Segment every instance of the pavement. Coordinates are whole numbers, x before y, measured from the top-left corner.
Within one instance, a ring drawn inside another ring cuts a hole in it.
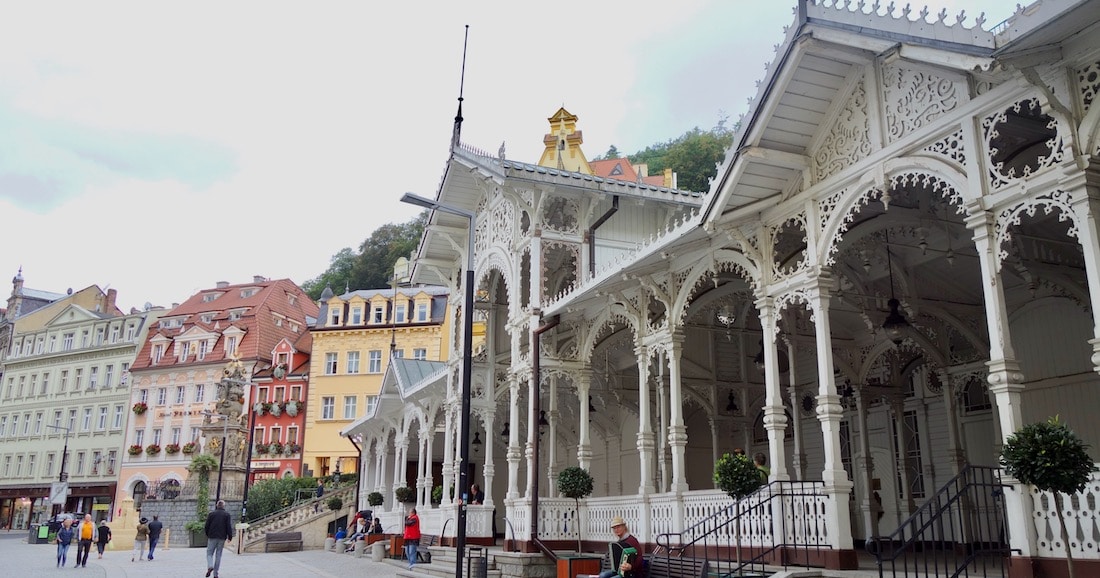
[[[28,544],[26,538],[27,532],[0,532],[0,561],[8,565],[6,571],[0,566],[0,576],[36,577],[54,577],[68,575],[80,578],[188,578],[203,577],[206,572],[205,548],[158,548],[153,561],[131,562],[131,550],[107,550],[103,559],[98,559],[94,544],[85,568],[73,568],[76,550],[75,542],[68,551],[68,567],[56,568],[56,544]],[[236,553],[235,543],[229,543],[224,550],[219,574],[220,578],[256,577],[273,578],[318,576],[328,578],[347,578],[351,576],[367,576],[373,578],[395,578],[402,565],[392,562],[372,562],[368,552],[362,559],[350,554],[338,554],[321,550],[281,553]]]

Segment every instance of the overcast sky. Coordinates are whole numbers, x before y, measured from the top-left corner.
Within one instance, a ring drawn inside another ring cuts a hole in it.
[[[240,284],[257,275],[303,282],[320,274],[340,248],[357,247],[380,224],[410,220],[418,210],[397,201],[405,190],[433,198],[445,164],[459,88],[464,26],[470,25],[465,84],[463,142],[495,153],[503,141],[509,158],[537,163],[548,118],[562,105],[578,116],[586,154],[593,158],[613,144],[625,154],[744,113],[797,0],[639,0],[624,2],[559,0],[549,3],[502,1],[399,2],[64,2],[0,2],[0,279],[10,279],[22,265],[27,287],[59,292],[94,285],[119,289],[119,306],[170,305],[222,280]],[[979,12],[987,12],[986,29],[1009,16],[1015,4],[998,0],[932,0],[930,12],[967,10],[967,27]]]

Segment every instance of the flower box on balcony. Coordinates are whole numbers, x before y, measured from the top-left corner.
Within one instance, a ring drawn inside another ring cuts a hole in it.
[[[161,451],[161,447],[157,444],[149,444],[145,449],[146,454],[150,456],[158,455]]]
[[[182,446],[181,451],[185,454],[189,455],[194,453],[197,448],[196,442],[188,442]]]
[[[181,448],[179,444],[173,444],[168,444],[164,449],[167,454],[176,454],[180,452]]]
[[[127,451],[129,455],[134,456],[139,455],[143,450],[143,446],[135,444],[130,446]]]
[[[148,405],[144,402],[138,402],[133,405],[132,410],[136,415],[141,415],[145,413],[148,409]]]

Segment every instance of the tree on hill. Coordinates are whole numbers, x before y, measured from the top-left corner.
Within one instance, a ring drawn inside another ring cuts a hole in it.
[[[658,174],[666,168],[670,168],[677,173],[677,185],[679,189],[701,192],[709,191],[710,181],[716,176],[717,166],[724,158],[727,150],[731,146],[735,130],[726,126],[726,119],[722,118],[713,129],[705,131],[697,127],[686,132],[679,137],[665,142],[652,145],[643,150],[628,156],[632,164],[648,164],[650,174]]]
[[[409,257],[419,244],[429,212],[425,211],[411,220],[401,224],[388,223],[378,228],[360,245],[358,253],[350,248],[344,248],[331,257],[329,267],[317,277],[304,282],[302,287],[313,300],[318,299],[326,286],[331,287],[335,293],[340,294],[346,289],[373,289],[386,287],[391,284],[393,267],[399,257]]]

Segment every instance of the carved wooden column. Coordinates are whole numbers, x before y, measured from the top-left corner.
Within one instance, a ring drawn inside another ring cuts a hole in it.
[[[534,441],[538,433],[538,423],[539,417],[536,413],[535,405],[540,394],[538,384],[534,383],[533,375],[528,374],[526,378],[528,386],[528,402],[527,437],[525,446],[526,470],[526,486],[525,497],[530,500],[534,495],[535,477],[538,473],[535,466]]]
[[[557,497],[557,487],[556,478],[558,438],[557,433],[559,417],[557,398],[558,388],[558,374],[549,375],[548,394],[549,408],[547,412],[547,419],[549,423],[544,441],[540,441],[540,445],[544,443],[548,446],[548,451],[544,447],[540,448],[547,459],[546,467],[547,483],[546,490],[543,495]]]
[[[985,311],[990,345],[989,373],[987,377],[997,408],[1002,443],[1023,425],[1021,401],[1024,377],[1014,354],[1003,287],[997,268],[994,223],[992,215],[978,209],[978,213],[967,218],[967,226],[972,232],[981,268]],[[1013,491],[1005,491],[1005,504],[1008,519],[1010,546],[1025,557],[1035,555],[1036,531],[1031,518],[1033,503],[1028,489],[1006,475],[1003,480],[1014,486]]]
[[[485,455],[483,467],[483,484],[481,484],[481,488],[485,495],[484,505],[493,505],[492,491],[495,474],[494,455],[494,419],[495,415],[493,411],[485,411],[482,415],[484,427],[486,433],[484,446],[485,450]]]
[[[1076,214],[1077,235],[1083,253],[1087,284],[1094,324],[1094,338],[1088,341],[1092,345],[1093,353],[1091,359],[1095,371],[1100,373],[1100,313],[1100,274],[1100,225],[1096,222],[1100,212],[1100,176],[1094,170],[1080,173],[1080,184],[1071,192],[1073,209]]]
[[[430,453],[428,453],[428,428],[426,424],[421,424],[418,435],[417,488],[417,501],[418,507],[422,507],[426,504],[431,504],[431,488],[430,467],[428,467],[430,460]]]
[[[396,488],[405,486],[404,469],[403,465],[406,461],[404,456],[408,446],[408,439],[402,436],[400,429],[394,440],[394,464],[393,479],[391,491],[391,504],[395,505],[400,503],[396,496]]]
[[[508,483],[506,499],[515,499],[520,497],[519,486],[519,466],[522,455],[519,443],[520,424],[519,419],[519,406],[520,384],[517,376],[511,375],[508,382],[509,392],[509,425],[508,447],[506,457],[508,465]]]
[[[785,432],[787,420],[782,400],[782,391],[779,376],[776,346],[776,311],[771,297],[764,297],[756,300],[761,319],[765,369],[765,382],[764,425],[768,435],[770,455],[769,463],[771,470],[770,480],[790,480],[787,470],[785,451]]]
[[[865,494],[861,502],[861,509],[867,534],[863,538],[867,540],[879,537],[879,512],[882,511],[881,496],[876,501],[874,491],[874,465],[869,438],[867,412],[868,398],[861,388],[855,388],[855,401],[857,409],[857,419],[859,430],[859,440],[861,456],[858,462],[860,472],[864,477],[864,486]]]
[[[669,457],[668,453],[669,445],[668,441],[669,429],[669,415],[667,387],[664,373],[663,361],[659,361],[658,365],[660,372],[655,380],[656,384],[658,429],[655,437],[656,449],[656,459],[657,475],[656,492],[661,493],[668,491],[669,485]]]
[[[589,403],[592,372],[586,364],[585,368],[578,372],[577,387],[577,392],[580,414],[578,429],[579,435],[577,451],[577,458],[579,467],[587,471],[591,471],[592,452],[590,438],[590,407]]]
[[[448,400],[444,402],[443,407],[445,419],[443,459],[442,470],[442,484],[443,490],[441,503],[453,503],[451,496],[459,494],[453,491],[457,474],[455,467],[454,453],[457,445],[455,441],[457,430],[454,409],[456,397],[453,393],[456,385],[454,365],[447,373],[447,388]]]
[[[788,383],[788,393],[795,417],[792,421],[793,433],[793,472],[795,480],[806,480],[806,456],[804,448],[803,430],[798,412],[801,404],[797,394],[797,374],[795,354],[795,348],[789,339],[785,337],[783,341],[787,348],[789,364]]]
[[[948,460],[952,469],[952,476],[958,475],[967,462],[961,439],[961,432],[959,424],[958,392],[956,385],[962,386],[963,382],[957,383],[946,370],[938,370],[937,377],[941,383],[944,406],[946,414],[948,431]]]
[[[651,425],[649,393],[650,386],[649,357],[647,348],[643,345],[638,345],[635,352],[638,361],[639,381],[639,395],[638,402],[639,428],[636,443],[638,453],[640,473],[640,481],[638,493],[644,495],[654,493],[654,436]]]
[[[669,403],[670,417],[668,429],[668,441],[671,448],[672,458],[672,482],[670,490],[677,493],[687,492],[689,488],[686,479],[686,450],[687,436],[685,423],[683,417],[683,398],[681,362],[684,338],[683,334],[676,334],[671,337],[668,356],[669,368],[669,386],[670,396]]]
[[[835,385],[829,307],[833,280],[828,272],[822,270],[808,292],[813,311],[816,334],[819,389],[816,410],[821,427],[824,458],[822,477],[825,494],[830,498],[826,503],[829,535],[834,537],[833,546],[845,550],[852,549],[853,545],[848,504],[853,484],[849,480],[841,460],[840,426],[843,416],[843,409]]]

